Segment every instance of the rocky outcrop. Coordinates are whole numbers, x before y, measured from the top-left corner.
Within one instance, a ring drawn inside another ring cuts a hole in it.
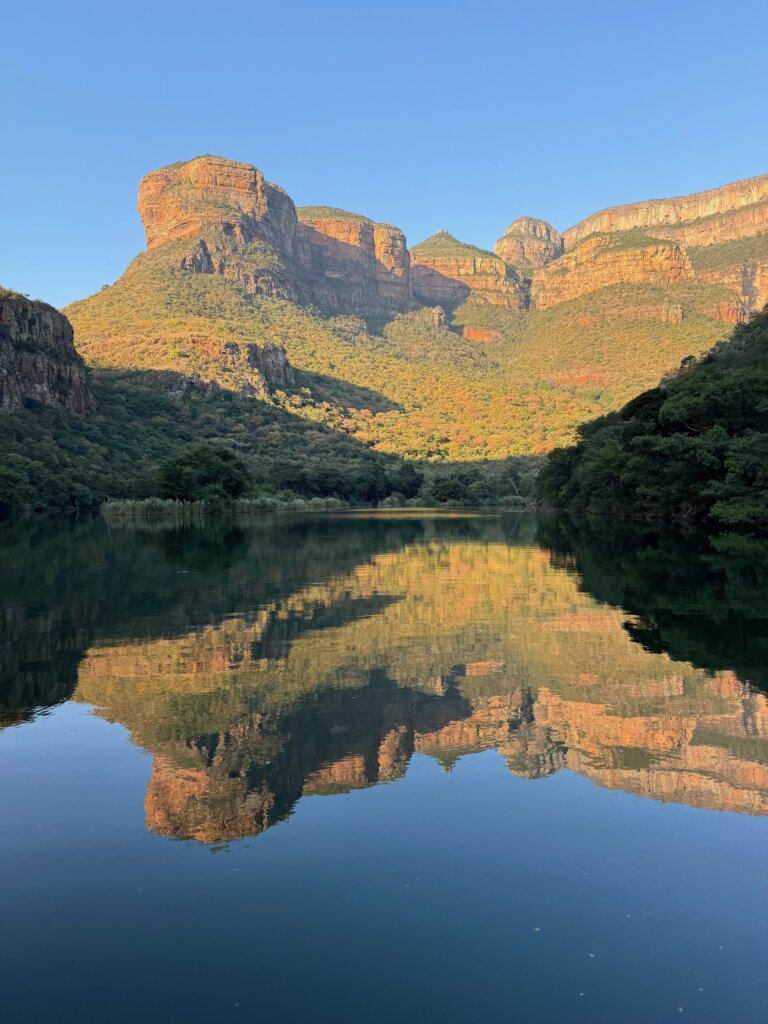
[[[289,388],[295,384],[295,375],[282,347],[277,345],[240,344],[235,342],[225,342],[216,361],[221,368],[221,383],[216,379],[206,379],[199,372],[173,374],[168,389],[169,396],[176,399],[191,397],[203,397],[220,391],[223,383],[227,390],[237,392],[245,396],[272,394],[278,389]]]
[[[172,265],[183,271],[220,276],[235,283],[247,293],[278,298],[290,301],[299,301],[304,297],[295,277],[282,263],[275,259],[273,250],[267,243],[259,242],[244,243],[231,240],[220,231],[211,231],[207,238],[200,238],[189,241],[189,246],[179,257],[176,252],[168,251]]]
[[[728,324],[735,325],[744,322],[747,314],[742,303],[736,299],[723,301],[708,309],[707,313],[711,318]]]
[[[521,217],[514,221],[496,243],[495,252],[506,263],[516,268],[522,273],[530,273],[544,266],[561,256],[564,250],[563,238],[555,228],[545,221],[529,217]]]
[[[494,254],[460,242],[446,232],[439,232],[411,250],[411,277],[414,296],[429,304],[454,305],[465,302],[482,302],[523,310],[528,303],[525,285],[515,270]]]
[[[337,209],[310,207],[297,210],[300,222],[296,251],[298,261],[317,276],[340,283],[351,291],[358,302],[372,293],[398,307],[404,306],[410,297],[410,258],[404,233],[395,227],[374,222],[366,218]]]
[[[253,166],[213,156],[203,156],[173,165],[149,173],[140,182],[138,200],[139,213],[144,224],[147,246],[151,250],[171,241],[199,237],[208,228],[215,228],[234,240],[248,242],[258,240],[265,241],[287,256],[292,252],[297,221],[294,203],[281,188],[266,181],[262,172]]]
[[[719,188],[675,198],[645,201],[606,209],[585,219],[566,231],[563,236],[566,250],[571,250],[591,234],[639,229],[653,229],[649,232],[657,237],[671,238],[693,245],[710,244],[755,233],[768,227],[768,175],[762,175]]]
[[[463,327],[462,335],[465,339],[479,343],[489,343],[497,340],[499,336],[499,332],[494,330],[472,327]]]
[[[250,165],[208,155],[152,172],[140,182],[138,208],[144,224],[148,250],[157,250],[176,242],[176,248],[166,250],[174,266],[187,272],[219,275],[233,281],[247,292],[318,305],[337,311],[363,311],[372,306],[404,308],[410,299],[410,261],[405,236],[400,230],[345,211],[322,207],[310,207],[297,211],[290,197],[281,188],[266,181],[262,172]],[[179,251],[177,243],[188,241],[190,246]]]
[[[295,382],[294,371],[286,357],[285,350],[279,345],[269,344],[261,346],[254,344],[239,344],[235,342],[226,342],[222,354],[225,363],[241,372],[243,377],[241,391],[246,394],[271,393],[278,389],[294,387]]]
[[[149,251],[165,251],[176,269],[225,277],[247,292],[312,305],[336,313],[408,308],[412,300],[454,307],[464,302],[487,303],[524,311],[531,303],[542,309],[614,284],[651,284],[664,288],[695,276],[706,283],[726,283],[747,315],[768,300],[768,271],[754,264],[749,282],[749,269],[732,267],[693,274],[684,246],[700,248],[768,233],[768,175],[685,197],[636,203],[600,211],[561,234],[549,222],[530,217],[517,218],[496,243],[495,254],[460,241],[441,231],[409,252],[404,234],[399,229],[344,210],[327,207],[295,208],[292,199],[254,166],[213,156],[203,156],[149,173],[139,185],[139,204]],[[716,304],[716,318],[731,321],[736,312]],[[638,314],[636,319],[665,319],[654,314]]]
[[[734,299],[729,303],[733,307],[738,306],[741,310],[740,319],[744,319],[751,313],[761,311],[768,302],[768,259],[747,259],[740,262],[711,269],[696,269],[696,279],[706,283],[723,285],[734,291]],[[719,317],[727,322],[738,322],[729,318]]]
[[[534,275],[531,287],[531,296],[538,309],[544,309],[612,285],[645,284],[667,287],[694,278],[690,260],[684,248],[674,243],[651,239],[618,247],[608,235],[590,238],[555,262],[543,268]]]
[[[83,362],[75,349],[72,328],[66,317],[51,306],[8,291],[0,291],[0,413],[12,413],[22,409],[27,399],[81,414],[88,412],[92,406]]]

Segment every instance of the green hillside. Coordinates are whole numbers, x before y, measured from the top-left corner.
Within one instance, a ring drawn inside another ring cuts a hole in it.
[[[586,512],[705,521],[721,527],[763,531],[768,527],[768,311],[735,330],[730,339],[699,360],[689,360],[678,373],[630,401],[621,410],[581,426],[579,444],[551,453],[539,478],[539,493],[545,502]]]

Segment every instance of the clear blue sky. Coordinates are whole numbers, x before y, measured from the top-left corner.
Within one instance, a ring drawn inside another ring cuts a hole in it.
[[[690,192],[768,171],[768,135],[766,131],[768,6],[758,0],[547,2],[339,2],[335,0],[212,3],[134,0],[131,4],[40,1],[8,6],[3,14],[2,88],[6,99],[0,172],[0,282],[61,306],[115,280],[144,243],[135,202],[140,176],[157,166],[209,152],[256,164],[300,204],[339,205],[403,227],[412,245],[439,228],[488,248],[511,220],[524,213],[544,217],[562,229],[600,207],[639,199]]]

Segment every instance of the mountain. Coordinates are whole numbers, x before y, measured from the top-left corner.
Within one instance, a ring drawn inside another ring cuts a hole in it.
[[[208,155],[150,172],[140,183],[138,204],[148,244],[116,283],[66,309],[96,392],[105,389],[106,404],[125,408],[125,388],[142,387],[144,409],[155,403],[168,411],[137,427],[136,434],[154,430],[157,440],[136,447],[174,449],[181,441],[178,427],[188,416],[198,424],[185,433],[197,441],[206,415],[194,407],[211,401],[220,436],[251,462],[269,462],[269,480],[279,463],[302,461],[302,432],[324,433],[318,452],[334,437],[369,461],[380,456],[440,466],[453,500],[502,491],[484,484],[487,474],[513,470],[521,487],[531,470],[504,460],[536,458],[575,438],[577,424],[615,410],[691,356],[700,356],[768,301],[768,175],[674,200],[658,200],[605,210],[563,232],[529,215],[513,220],[491,253],[442,231],[409,249],[403,230],[357,213],[325,206],[300,207],[256,167]],[[132,494],[140,490],[150,462],[134,449],[118,485]],[[280,443],[254,444],[251,421],[277,420],[283,426]],[[0,426],[0,447],[24,459],[21,432]],[[234,397],[257,399],[258,406],[239,406],[222,422],[223,400]],[[94,435],[96,447],[114,443]]]
[[[207,156],[149,173],[139,185],[139,206],[149,246],[114,286],[68,308],[83,353],[93,364],[125,368],[190,369],[226,388],[233,386],[220,350],[225,340],[247,339],[250,344],[280,343],[299,372],[297,414],[338,422],[368,445],[411,458],[477,459],[541,453],[570,438],[578,421],[614,408],[690,355],[699,355],[768,298],[768,176],[679,200],[652,201],[602,212],[561,234],[545,221],[523,216],[512,223],[491,253],[441,232],[408,250],[402,230],[355,213],[322,206],[296,208],[289,196],[250,165]],[[349,401],[348,384],[377,392],[363,409]]]
[[[660,385],[637,396],[621,410],[581,426],[579,444],[551,452],[538,480],[539,494],[548,503],[588,512],[702,521],[722,527],[764,532],[768,525],[768,309],[737,328],[730,339],[699,360],[692,360]]]

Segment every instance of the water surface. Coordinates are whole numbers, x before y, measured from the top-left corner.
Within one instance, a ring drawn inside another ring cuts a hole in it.
[[[760,544],[530,517],[400,515],[268,518],[201,525],[109,528],[104,521],[31,518],[0,525],[0,838],[3,1012],[8,1021],[382,1021],[661,1022],[671,1020],[763,1022],[768,1014],[768,874],[768,557]]]

